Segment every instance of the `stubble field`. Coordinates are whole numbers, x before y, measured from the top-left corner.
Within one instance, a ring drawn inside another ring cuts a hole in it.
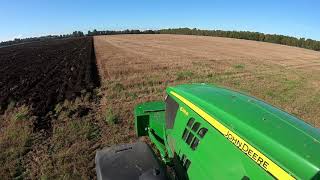
[[[320,102],[320,52],[268,43],[226,38],[178,35],[116,35],[112,36],[95,36],[95,45],[97,61],[102,81],[102,91],[104,95],[100,105],[105,109],[111,108],[117,113],[125,131],[133,128],[133,118],[132,109],[137,103],[163,99],[165,95],[164,91],[167,86],[183,83],[211,83],[237,90],[255,96],[289,112],[295,115],[316,127],[320,127],[320,112],[319,108]]]

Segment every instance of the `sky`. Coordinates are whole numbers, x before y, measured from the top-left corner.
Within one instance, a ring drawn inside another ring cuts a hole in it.
[[[0,41],[10,40],[16,38],[21,38],[55,34],[71,33],[76,30],[86,31],[95,29],[99,30],[150,29],[155,29],[185,27],[204,29],[236,30],[241,31],[253,31],[274,34],[278,34],[315,39],[320,41],[320,0],[314,0],[238,0],[196,0],[192,1],[184,0],[116,0],[113,1],[107,0],[0,0]]]

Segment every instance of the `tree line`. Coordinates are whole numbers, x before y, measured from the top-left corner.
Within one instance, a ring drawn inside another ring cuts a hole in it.
[[[174,29],[148,30],[119,30],[121,31],[107,30],[99,31],[95,29],[92,31],[88,31],[86,35],[81,31],[75,31],[71,34],[59,35],[51,35],[39,37],[34,37],[21,39],[17,38],[13,40],[9,41],[1,42],[0,46],[6,46],[14,44],[22,43],[26,42],[41,41],[51,39],[64,38],[77,37],[90,36],[105,35],[128,34],[170,34],[193,35],[208,36],[233,38],[267,42],[285,45],[298,47],[320,51],[320,41],[313,40],[311,39],[299,38],[288,36],[273,34],[266,34],[257,32],[241,31],[234,31],[212,30],[202,30],[194,28],[195,29],[185,28],[176,28]]]
[[[51,35],[36,37],[20,38],[16,38],[12,40],[6,41],[4,41],[0,42],[0,47],[3,46],[8,46],[16,44],[26,43],[31,42],[43,41],[53,39],[59,39],[75,37],[82,37],[86,35],[81,31],[74,31],[73,33],[69,34],[55,35]]]
[[[0,47],[13,45],[16,44],[31,42],[43,41],[53,39],[73,38],[74,37],[94,36],[99,35],[107,35],[126,34],[155,34],[160,32],[156,30],[128,30],[130,29],[124,30],[118,30],[120,31],[110,30],[98,31],[95,29],[92,31],[88,31],[87,34],[86,34],[81,31],[74,31],[74,32],[70,34],[54,35],[50,35],[37,37],[21,38],[16,38],[12,40],[0,42]]]
[[[222,37],[241,39],[250,40],[266,42],[279,44],[304,48],[320,51],[320,41],[313,40],[311,39],[299,38],[288,36],[273,34],[266,34],[257,32],[241,31],[233,31],[211,30],[202,30],[194,28],[195,29],[183,28],[179,28],[175,29],[165,29],[159,30],[160,35],[161,34],[174,34],[195,35],[207,36]]]
[[[130,29],[124,30],[115,31],[113,30],[98,31],[95,29],[92,31],[88,31],[87,36],[105,35],[109,35],[126,34],[159,34],[159,31],[157,30],[128,30]]]

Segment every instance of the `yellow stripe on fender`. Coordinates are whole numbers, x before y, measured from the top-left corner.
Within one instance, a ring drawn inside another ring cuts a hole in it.
[[[293,177],[280,167],[251,145],[236,134],[223,125],[211,116],[195,105],[183,97],[176,93],[172,91],[170,91],[170,93],[188,106],[205,120],[208,122],[221,133],[232,143],[238,148],[246,155],[250,158],[258,165],[278,179],[283,179],[287,180],[296,179]]]

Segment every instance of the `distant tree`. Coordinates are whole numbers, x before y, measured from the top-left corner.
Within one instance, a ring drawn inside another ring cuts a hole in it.
[[[92,35],[98,35],[98,33],[96,29],[94,29],[92,33]]]
[[[80,37],[84,36],[84,33],[81,31],[74,31],[72,34],[73,37]]]

